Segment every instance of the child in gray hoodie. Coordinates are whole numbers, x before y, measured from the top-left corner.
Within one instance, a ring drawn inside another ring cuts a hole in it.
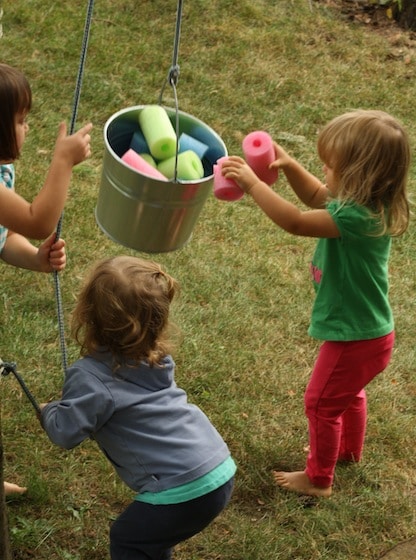
[[[225,442],[204,413],[196,406],[188,403],[186,394],[174,381],[174,364],[167,332],[170,304],[177,290],[177,282],[154,262],[127,256],[121,256],[102,260],[94,267],[81,291],[72,319],[73,335],[81,347],[81,358],[67,369],[61,400],[42,405],[41,421],[50,441],[66,449],[73,448],[87,438],[94,439],[122,479],[136,494],[132,502],[113,524],[110,531],[110,550],[112,560],[170,560],[174,546],[201,531],[224,509],[231,497],[236,467]]]

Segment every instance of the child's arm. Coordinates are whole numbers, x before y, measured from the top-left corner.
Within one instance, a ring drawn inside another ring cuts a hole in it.
[[[323,209],[316,209],[303,212],[290,202],[285,200],[270,188],[266,183],[262,182],[241,157],[231,155],[222,165],[222,171],[225,176],[236,181],[243,190],[250,195],[271,220],[286,231],[295,235],[325,238],[334,238],[339,237],[339,231],[329,212]]]
[[[65,241],[61,239],[55,241],[56,234],[54,233],[45,241],[38,248],[33,245],[24,237],[19,234],[9,231],[6,242],[0,257],[3,261],[13,266],[39,272],[45,272],[60,271],[65,268],[66,262]]]
[[[309,172],[296,160],[287,154],[287,152],[279,145],[275,143],[276,160],[269,166],[272,168],[277,168],[283,171],[289,183],[300,200],[306,205],[312,208],[324,208],[330,193],[326,186],[315,176]]]
[[[51,441],[55,444],[66,449],[71,449],[86,439],[92,437],[111,417],[116,409],[112,394],[98,376],[91,374],[91,370],[79,363],[76,365],[69,366],[66,373],[61,399],[40,405],[41,411],[41,424]]]
[[[73,167],[90,156],[90,138],[91,124],[86,125],[75,134],[68,136],[65,123],[61,123],[52,160],[44,185],[31,204],[15,192],[0,183],[0,223],[7,228],[26,237],[34,239],[44,239],[54,230],[64,207]]]

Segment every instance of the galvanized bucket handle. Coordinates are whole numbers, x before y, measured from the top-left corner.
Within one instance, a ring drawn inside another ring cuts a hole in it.
[[[167,77],[162,86],[159,98],[159,105],[162,105],[162,100],[165,88],[168,83],[171,86],[173,91],[175,107],[175,123],[176,141],[175,164],[173,181],[177,183],[177,166],[179,146],[179,112],[177,92],[176,86],[178,81],[180,70],[178,62],[178,54],[180,38],[182,15],[182,8],[183,2],[182,0],[178,0],[176,19],[176,26],[173,51],[172,65],[168,73]]]

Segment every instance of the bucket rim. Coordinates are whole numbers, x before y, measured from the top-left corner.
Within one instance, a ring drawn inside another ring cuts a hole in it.
[[[197,185],[209,181],[213,179],[213,173],[198,180],[181,180],[179,179],[175,182],[172,180],[167,179],[163,181],[155,177],[134,169],[125,163],[112,147],[108,139],[108,129],[112,123],[124,114],[139,110],[152,105],[158,105],[162,107],[168,112],[172,112],[176,115],[176,109],[162,104],[155,103],[151,104],[143,104],[132,106],[122,109],[111,115],[107,120],[103,128],[103,132],[105,147],[122,166],[135,173],[162,184],[171,183],[182,185]],[[190,118],[197,124],[201,125],[212,133],[220,143],[224,149],[225,156],[228,152],[226,146],[220,135],[202,120],[188,113],[178,109],[178,114]]]

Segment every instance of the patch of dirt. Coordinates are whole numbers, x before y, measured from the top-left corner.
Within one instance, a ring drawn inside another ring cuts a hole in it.
[[[383,32],[389,33],[391,29],[398,28],[398,24],[393,18],[392,14],[387,7],[373,3],[368,0],[324,0],[324,3],[337,9],[341,12],[342,16],[350,21],[362,24]]]
[[[414,560],[416,557],[416,537],[410,540],[400,544],[396,546],[388,552],[381,557],[381,559],[386,560]]]
[[[416,32],[402,29],[394,18],[388,7],[374,4],[367,0],[315,0],[315,2],[325,5],[339,12],[340,17],[351,23],[364,26],[371,32],[377,33],[385,38],[391,46],[391,50],[390,54],[391,58],[397,58],[402,59],[405,64],[409,64],[413,61],[416,61]]]

